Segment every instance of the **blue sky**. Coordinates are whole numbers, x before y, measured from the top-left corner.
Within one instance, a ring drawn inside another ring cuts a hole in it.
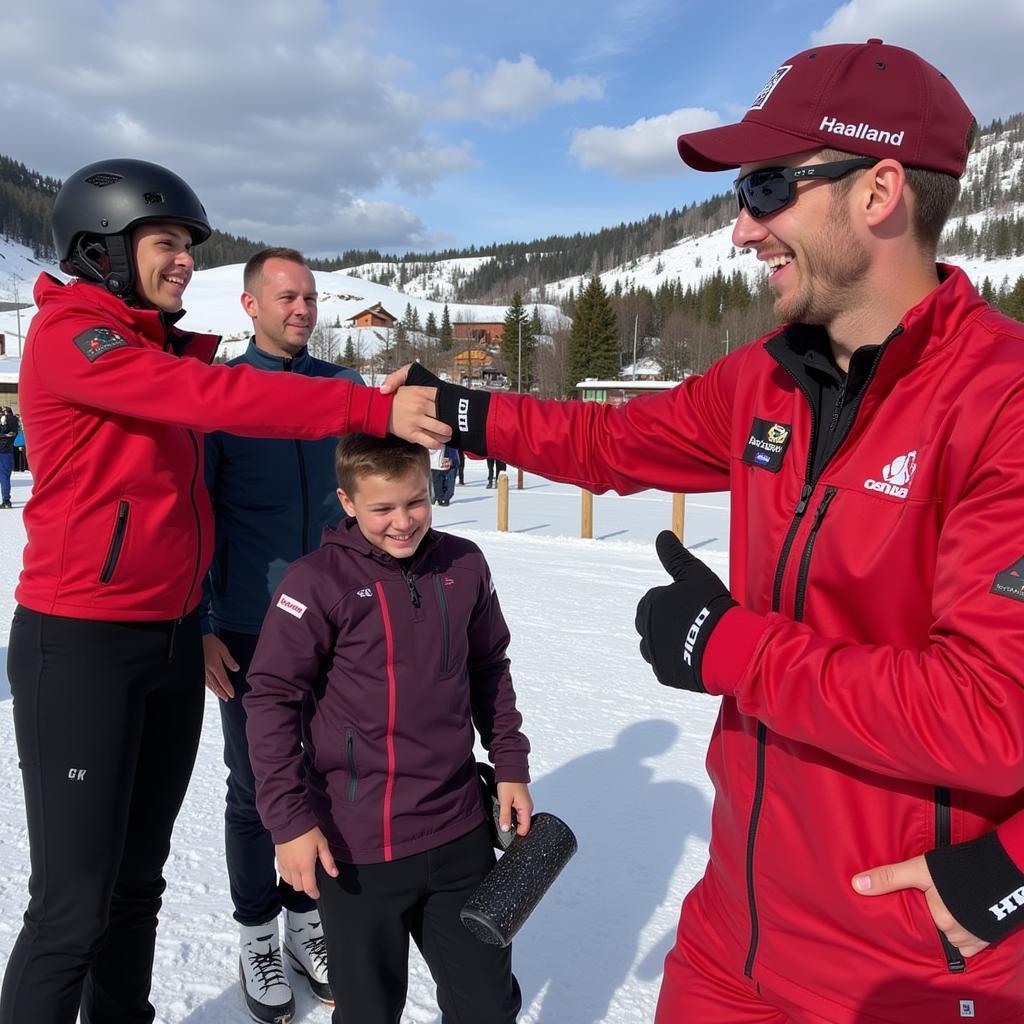
[[[850,0],[846,3],[735,0],[731,4],[637,0],[615,3],[527,0],[508,6],[458,0],[430,3],[407,0],[250,0],[244,6],[191,0],[37,0],[0,12],[0,111],[6,129],[0,151],[59,177],[103,156],[134,156],[166,163],[194,185],[217,227],[317,254],[373,246],[392,251],[514,240],[585,231],[642,217],[727,189],[730,177],[686,171],[673,150],[677,132],[737,120],[778,64],[809,45],[875,36],[916,49],[951,77],[981,121],[1021,110],[1019,52],[1024,36],[1024,0],[981,0],[966,20],[963,0]]]

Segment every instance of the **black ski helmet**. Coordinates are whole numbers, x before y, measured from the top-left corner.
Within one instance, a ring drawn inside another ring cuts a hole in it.
[[[184,225],[190,232],[195,245],[209,238],[211,230],[204,208],[196,195],[184,180],[162,166],[137,159],[111,159],[90,164],[78,170],[65,181],[55,200],[52,216],[53,237],[61,268],[67,273],[103,284],[113,294],[127,296],[135,286],[135,269],[132,257],[131,230],[143,222],[166,222]]]

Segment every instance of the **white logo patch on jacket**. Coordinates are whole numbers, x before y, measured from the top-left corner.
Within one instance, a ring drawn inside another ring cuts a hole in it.
[[[882,474],[883,480],[866,479],[863,486],[869,490],[881,492],[900,499],[905,499],[909,492],[909,486],[916,472],[916,451],[910,451],[904,455],[900,455],[883,467]]]
[[[308,607],[285,594],[282,594],[277,603],[277,607],[300,620]]]

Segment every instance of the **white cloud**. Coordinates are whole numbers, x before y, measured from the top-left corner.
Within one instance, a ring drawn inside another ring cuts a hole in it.
[[[998,3],[987,0],[965,6],[962,0],[901,0],[900,4],[885,0],[853,0],[840,6],[811,38],[811,45],[865,40],[873,37],[914,50],[949,77],[981,123],[1022,110],[1020,64],[1024,33],[1024,0],[1004,0]]]
[[[71,5],[59,0],[36,0],[23,4],[4,4],[0,19],[0,101],[7,152],[43,172],[63,177],[90,161],[109,156],[133,156],[166,164],[187,179],[200,195],[217,227],[244,234],[255,224],[269,241],[337,251],[357,243],[342,232],[350,228],[363,234],[362,244],[412,245],[423,229],[417,217],[397,205],[357,204],[355,197],[392,183],[409,194],[426,194],[440,178],[476,165],[468,144],[438,139],[424,129],[429,110],[404,84],[414,70],[372,35],[362,6],[317,0],[249,0],[244,9],[198,0],[86,0]],[[381,215],[381,240],[373,239],[367,210]],[[332,241],[324,241],[326,227],[338,232]]]
[[[679,134],[714,127],[722,123],[717,113],[701,108],[682,108],[667,114],[640,119],[630,125],[620,128],[597,126],[574,132],[569,151],[584,169],[603,169],[614,176],[629,179],[642,179],[681,174],[686,170],[676,150],[676,140]]]
[[[515,63],[501,57],[489,72],[482,74],[459,68],[445,77],[444,85],[448,95],[438,106],[438,116],[452,119],[471,120],[487,120],[506,117],[525,118],[553,105],[570,104],[582,99],[600,99],[603,95],[603,87],[600,81],[590,76],[580,75],[557,80],[530,55],[523,53]]]

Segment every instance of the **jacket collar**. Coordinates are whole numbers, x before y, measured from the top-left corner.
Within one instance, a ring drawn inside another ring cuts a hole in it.
[[[34,299],[39,310],[58,308],[61,312],[79,315],[87,319],[94,319],[100,316],[117,326],[162,348],[170,347],[175,354],[192,356],[210,363],[220,340],[219,336],[184,331],[174,326],[185,314],[184,309],[176,314],[165,314],[158,310],[132,307],[100,286],[76,279],[66,285],[47,273],[42,273],[34,286]]]
[[[398,569],[400,564],[394,557],[369,543],[361,532],[354,517],[347,516],[335,527],[325,526],[322,535],[321,547],[336,545],[369,557],[387,566]],[[442,535],[430,527],[413,557],[412,567],[417,572],[422,571],[428,554],[436,547]]]
[[[245,361],[260,369],[271,371],[283,371],[287,362],[291,372],[304,373],[312,363],[313,359],[309,352],[307,347],[303,347],[298,354],[293,357],[282,357],[267,352],[257,346],[253,335],[250,340],[243,357]]]

